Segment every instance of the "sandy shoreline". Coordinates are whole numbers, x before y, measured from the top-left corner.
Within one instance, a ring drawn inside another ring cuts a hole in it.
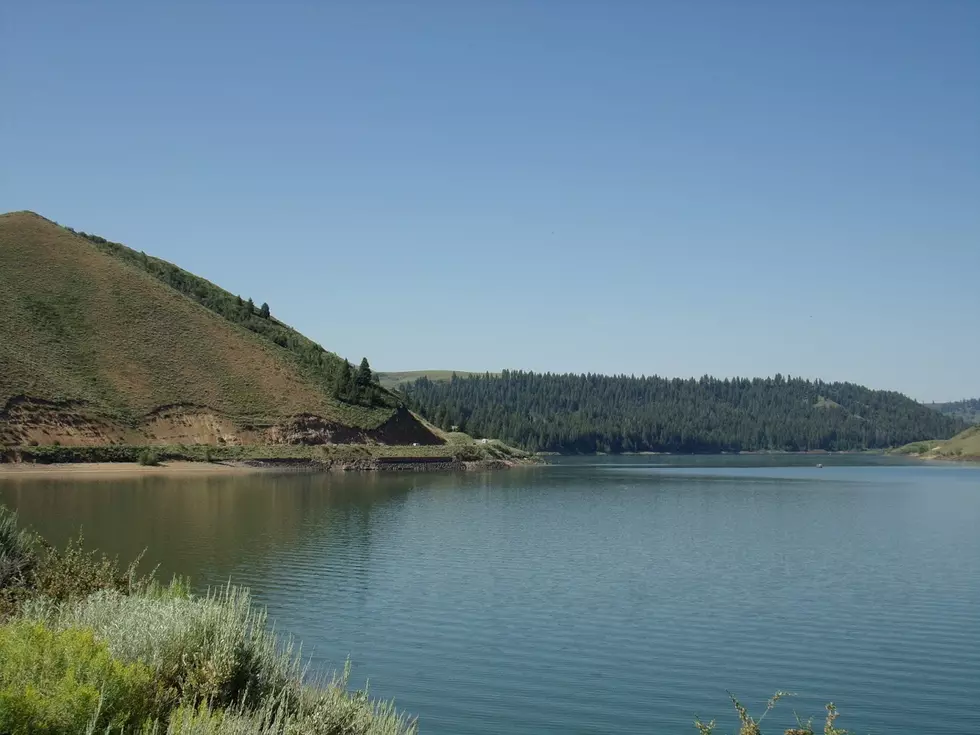
[[[0,478],[40,476],[49,477],[76,477],[80,476],[95,477],[145,476],[150,475],[229,475],[259,472],[266,468],[234,464],[179,461],[169,461],[156,466],[146,466],[135,463],[117,463],[111,462],[54,464],[14,463],[0,464]]]
[[[461,461],[448,458],[443,462],[409,461],[387,462],[383,459],[373,459],[326,462],[309,460],[269,459],[220,462],[168,461],[156,466],[145,466],[137,463],[115,462],[83,463],[0,463],[0,480],[19,478],[95,479],[155,476],[208,476],[241,475],[262,472],[413,472],[442,471],[477,471],[508,468],[536,464],[532,462],[496,460]]]

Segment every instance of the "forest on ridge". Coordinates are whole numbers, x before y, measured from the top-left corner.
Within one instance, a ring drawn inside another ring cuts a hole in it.
[[[947,439],[966,427],[962,420],[942,414],[895,392],[874,390],[851,383],[829,383],[790,377],[720,379],[707,376],[698,379],[537,373],[521,371],[504,371],[498,375],[482,374],[436,381],[423,377],[403,387],[412,406],[435,424],[447,430],[453,427],[479,437],[494,437],[532,451],[569,453],[678,452],[687,453],[882,449],[924,439]]]

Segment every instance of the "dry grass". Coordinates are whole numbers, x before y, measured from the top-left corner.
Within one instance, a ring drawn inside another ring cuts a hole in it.
[[[22,395],[54,401],[80,400],[117,419],[135,419],[162,405],[183,404],[206,406],[229,416],[272,420],[300,413],[314,413],[340,424],[374,429],[391,415],[391,408],[374,409],[337,402],[312,381],[290,353],[257,335],[222,318],[136,268],[106,254],[86,240],[33,213],[19,212],[0,215],[0,400],[0,409],[11,398]]]
[[[895,450],[893,453],[916,456],[925,459],[961,460],[980,461],[980,424],[967,429],[949,440],[937,441],[917,442],[905,445]]]

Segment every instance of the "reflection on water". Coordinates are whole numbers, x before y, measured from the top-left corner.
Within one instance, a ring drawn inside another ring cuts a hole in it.
[[[792,709],[815,715],[830,698],[843,708],[846,726],[858,732],[980,733],[980,583],[980,469],[909,464],[878,457],[638,457],[567,460],[555,466],[492,474],[244,475],[70,481],[20,478],[0,479],[0,498],[52,541],[62,542],[83,527],[87,542],[128,560],[146,547],[148,564],[160,564],[161,575],[188,574],[199,587],[231,580],[251,586],[284,630],[301,637],[314,664],[338,666],[350,654],[356,680],[370,676],[373,691],[420,715],[423,733],[692,732],[693,715],[718,716],[730,731],[726,689],[757,703],[779,688],[802,695],[771,719],[774,732],[792,723]]]
[[[355,475],[295,473],[278,475],[256,473],[247,475],[170,477],[155,475],[142,477],[57,479],[9,477],[0,481],[0,501],[18,510],[24,521],[52,542],[61,543],[81,532],[87,543],[127,561],[145,550],[147,561],[159,566],[162,577],[194,571],[195,583],[206,584],[225,579],[238,567],[245,552],[252,563],[289,545],[307,543],[311,533],[329,537],[334,526],[341,526],[346,537],[369,536],[372,509],[396,507],[418,484],[419,476],[411,474],[373,474]],[[452,475],[428,476],[426,486],[453,487]]]

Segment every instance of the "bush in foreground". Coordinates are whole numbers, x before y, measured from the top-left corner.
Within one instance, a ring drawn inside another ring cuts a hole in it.
[[[165,586],[135,575],[135,564],[125,568],[107,556],[84,551],[81,537],[60,550],[19,529],[16,516],[0,506],[0,635],[0,734],[15,735],[30,733],[116,733],[210,735],[409,735],[415,732],[415,723],[396,712],[391,704],[375,702],[364,692],[348,692],[348,670],[339,678],[308,678],[298,653],[269,629],[265,611],[253,605],[248,591],[230,585],[202,596],[192,595],[182,579]]]
[[[85,732],[89,726],[101,728],[122,728],[138,726],[158,712],[156,689],[151,669],[141,662],[124,663],[111,656],[105,643],[98,640],[92,630],[80,629],[52,630],[40,623],[19,621],[0,627],[0,732],[17,735]]]

